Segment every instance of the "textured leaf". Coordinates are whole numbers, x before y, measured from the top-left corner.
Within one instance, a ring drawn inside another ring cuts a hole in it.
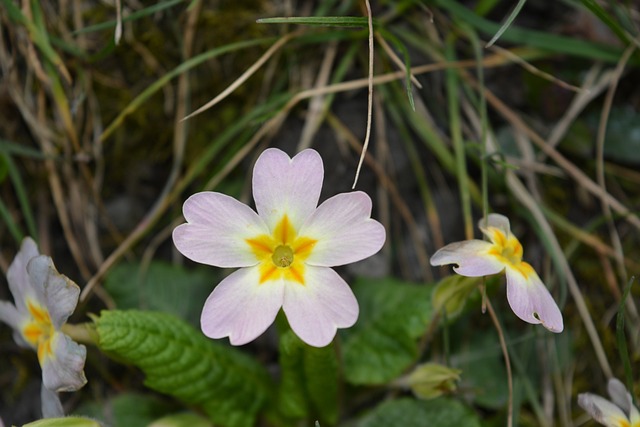
[[[338,416],[337,400],[338,396],[338,365],[333,344],[322,348],[312,347],[302,342],[290,329],[281,335],[280,344],[280,363],[282,371],[282,380],[278,395],[278,404],[283,415],[289,418],[304,418],[310,416],[314,419],[319,419],[322,425],[336,423]]]
[[[168,312],[188,321],[193,325],[198,325],[201,310],[207,297],[213,288],[217,280],[217,276],[213,274],[211,269],[200,269],[192,270],[166,263],[156,261],[143,268],[137,263],[120,264],[107,276],[104,287],[116,303],[118,309],[142,309]]]
[[[388,427],[392,426],[413,427],[480,427],[479,419],[473,411],[458,401],[446,398],[441,398],[429,401],[419,401],[407,398],[384,402],[357,423],[357,427]]]
[[[169,394],[187,403],[202,408],[213,422],[225,426],[240,427],[253,425],[258,412],[265,403],[267,397],[268,375],[259,364],[236,349],[219,344],[210,340],[183,321],[166,313],[133,311],[103,311],[96,322],[100,348],[117,359],[140,367],[146,376],[145,385],[162,393]]]
[[[343,334],[346,336],[343,349],[346,379],[353,384],[383,384],[399,375],[417,359],[417,341],[426,331],[432,317],[431,295],[432,287],[414,285],[392,279],[360,281],[352,287],[360,305],[360,318],[354,327]]]

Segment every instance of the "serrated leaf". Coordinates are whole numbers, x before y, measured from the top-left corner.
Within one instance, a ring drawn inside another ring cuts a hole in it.
[[[269,377],[261,365],[238,350],[210,340],[185,322],[167,313],[132,311],[102,311],[96,323],[100,349],[122,361],[138,366],[145,374],[145,385],[157,391],[173,396],[186,403],[200,407],[213,422],[223,426],[242,427],[253,425],[258,412],[267,401]]]
[[[301,418],[310,417],[321,420],[323,424],[333,425],[337,422],[338,414],[338,364],[333,344],[322,348],[311,347],[300,340],[291,330],[287,330],[280,338],[280,364],[282,371],[282,379],[278,394],[278,405],[283,415],[289,418]]]
[[[163,262],[154,261],[144,268],[138,263],[126,263],[118,265],[110,272],[105,281],[104,287],[113,299],[118,309],[143,309],[171,313],[188,321],[193,325],[199,325],[200,314],[205,301],[217,280],[217,276],[209,269],[189,269]]]
[[[383,384],[397,377],[415,361],[418,355],[417,340],[425,333],[432,318],[431,287],[411,284],[394,279],[360,280],[352,287],[360,305],[360,318],[352,329],[345,331],[346,336],[343,349],[346,380],[354,384]]]
[[[456,400],[445,398],[440,398],[429,401],[419,401],[407,398],[384,402],[359,421],[356,427],[388,427],[392,426],[413,427],[422,427],[426,426],[433,427],[480,427],[479,417],[470,409]]]

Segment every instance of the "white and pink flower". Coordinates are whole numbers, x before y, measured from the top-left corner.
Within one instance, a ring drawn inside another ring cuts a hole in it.
[[[509,304],[516,315],[526,322],[534,324],[541,324],[550,331],[558,333],[563,330],[563,320],[562,315],[552,296],[531,265],[523,261],[523,248],[517,238],[511,234],[509,220],[505,216],[497,214],[489,214],[487,219],[479,221],[479,228],[490,241],[472,240],[452,243],[438,250],[432,257],[430,261],[433,266],[456,264],[454,271],[462,276],[475,277],[496,274],[505,271],[507,280],[507,297]]]
[[[173,232],[174,243],[180,252],[193,261],[218,267],[240,267],[216,287],[205,303],[201,318],[202,331],[211,338],[229,337],[231,344],[241,345],[254,340],[272,324],[281,307],[294,331],[305,343],[319,347],[329,345],[339,328],[348,328],[356,322],[359,311],[358,304],[349,286],[331,267],[352,263],[368,257],[380,250],[385,240],[385,228],[371,217],[372,204],[368,195],[359,191],[336,195],[318,206],[324,173],[321,156],[314,150],[304,150],[292,159],[280,149],[266,149],[255,163],[252,183],[256,212],[233,198],[217,192],[203,192],[192,195],[184,204],[183,211],[187,223],[179,226]]]
[[[578,395],[578,404],[595,420],[605,426],[610,427],[640,427],[640,412],[633,404],[632,397],[622,382],[615,378],[611,378],[608,383],[608,392],[612,401],[591,393],[583,393]]]
[[[42,370],[42,404],[45,417],[61,415],[61,407],[56,392],[79,390],[87,381],[83,372],[86,355],[86,348],[76,343],[61,331],[62,326],[75,309],[80,291],[79,287],[67,277],[57,272],[50,257],[39,254],[36,243],[30,238],[25,238],[18,253],[7,271],[7,280],[16,305],[6,301],[0,301],[0,320],[14,329],[14,338],[19,345],[36,350]]]

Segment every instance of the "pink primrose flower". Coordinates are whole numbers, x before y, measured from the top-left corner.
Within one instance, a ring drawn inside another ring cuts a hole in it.
[[[187,223],[178,226],[173,233],[174,244],[183,255],[196,262],[224,268],[241,268],[222,280],[207,299],[201,317],[201,326],[204,334],[212,338],[229,337],[231,344],[242,345],[255,339],[271,325],[282,307],[293,331],[305,342],[316,347],[326,346],[333,340],[337,329],[350,327],[356,322],[359,311],[356,299],[348,285],[331,267],[352,263],[368,257],[380,250],[385,240],[385,228],[371,217],[372,204],[368,195],[360,191],[339,194],[318,205],[324,173],[321,156],[313,149],[303,150],[292,159],[280,149],[266,149],[255,163],[252,181],[256,212],[233,198],[217,192],[203,192],[192,195],[184,204],[183,211]]]
[[[578,395],[578,404],[595,420],[605,426],[610,427],[640,427],[640,413],[633,403],[632,398],[623,383],[613,377],[608,383],[608,392],[612,401],[607,400],[600,396],[589,393],[583,393]]]
[[[59,330],[75,309],[80,291],[79,287],[65,276],[57,272],[50,257],[39,254],[36,244],[31,238],[25,238],[18,253],[7,271],[7,280],[16,305],[6,301],[0,301],[0,320],[14,329],[14,338],[20,346],[35,349],[42,369],[43,390],[42,390],[44,417],[61,413],[61,408],[56,392],[79,390],[87,381],[83,372],[86,355],[86,348],[76,343]]]
[[[531,265],[526,262],[522,261],[523,249],[517,238],[511,234],[509,220],[504,216],[497,214],[489,214],[487,219],[479,222],[480,229],[490,241],[472,240],[452,243],[438,250],[431,258],[431,265],[436,266],[451,264],[457,264],[453,271],[463,276],[476,277],[495,274],[505,271],[507,280],[507,296],[509,304],[516,315],[526,322],[534,324],[541,324],[550,331],[558,333],[563,330],[563,320],[561,312],[547,289]]]

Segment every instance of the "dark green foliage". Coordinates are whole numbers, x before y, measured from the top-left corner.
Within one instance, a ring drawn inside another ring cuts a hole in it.
[[[385,402],[376,408],[358,423],[356,427],[388,427],[392,426],[413,427],[479,427],[480,423],[476,414],[460,402],[450,399],[444,398],[428,401],[420,401],[406,398]]]
[[[316,348],[303,343],[291,330],[287,330],[281,337],[279,358],[282,371],[282,377],[278,395],[279,409],[286,418],[306,418],[310,417],[315,420],[320,420],[322,425],[334,425],[338,418],[338,364],[333,344],[322,348]]]
[[[145,385],[155,390],[175,397],[188,404],[200,407],[214,422],[224,426],[239,427],[253,425],[257,414],[266,402],[268,386],[268,376],[259,364],[240,351],[211,341],[183,321],[167,313],[133,311],[103,311],[96,321],[100,349],[118,359],[137,366],[146,374]]]
[[[432,318],[431,294],[432,287],[415,285],[393,279],[383,279],[381,280],[360,280],[353,287],[361,308],[360,318],[354,327],[346,332],[346,337],[343,349],[346,379],[353,384],[383,384],[402,374],[418,357],[417,339],[424,334]]]

